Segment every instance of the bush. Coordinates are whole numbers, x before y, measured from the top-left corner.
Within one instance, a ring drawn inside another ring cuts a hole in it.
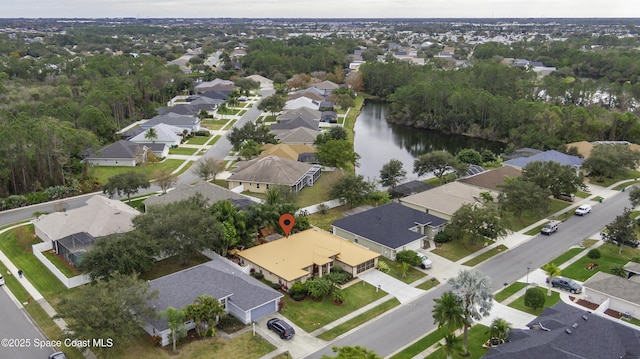
[[[210,132],[207,130],[199,130],[201,131],[197,131],[193,134],[196,136],[206,136],[206,137],[210,136]]]
[[[253,273],[254,278],[258,279],[259,280],[263,279],[264,277],[264,275],[263,274],[259,272],[254,272],[256,273]]]
[[[546,301],[545,294],[538,288],[534,287],[528,289],[525,294],[524,299],[524,305],[533,309],[536,310],[543,307]]]
[[[596,247],[595,249],[591,249],[587,254],[587,257],[594,260],[601,258],[601,253]]]
[[[439,233],[434,237],[434,241],[437,243],[445,243],[449,242],[453,240],[453,235],[449,232],[451,231],[444,231]]]
[[[272,283],[272,288],[276,290],[280,290],[281,289],[281,285],[278,283]]]
[[[228,314],[220,316],[220,317],[216,326],[219,329],[229,333],[237,331],[241,329],[245,326],[240,320]]]
[[[307,293],[307,291],[305,287],[302,283],[298,282],[295,282],[291,287],[288,292],[290,296],[293,300],[298,301],[302,300],[306,297]]]
[[[421,260],[418,256],[417,252],[410,250],[405,250],[398,252],[396,255],[396,261],[400,263],[406,263],[412,266],[416,266],[420,265],[422,261]]]

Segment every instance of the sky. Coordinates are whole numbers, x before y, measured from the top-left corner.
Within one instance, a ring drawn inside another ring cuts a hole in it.
[[[224,17],[237,18],[506,18],[583,18],[587,17],[600,18],[622,17],[629,18],[640,18],[640,1],[636,0],[153,0],[0,0],[0,18],[104,18],[125,17],[148,18],[220,18]]]

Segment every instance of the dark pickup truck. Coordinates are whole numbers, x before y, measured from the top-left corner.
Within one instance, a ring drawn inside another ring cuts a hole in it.
[[[561,277],[554,277],[551,283],[552,287],[557,288],[563,289],[575,294],[578,294],[582,292],[582,286],[574,281],[570,279]],[[547,276],[546,283],[549,283],[549,279]]]

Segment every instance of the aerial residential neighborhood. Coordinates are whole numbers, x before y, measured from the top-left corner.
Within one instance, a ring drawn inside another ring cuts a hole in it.
[[[0,27],[0,134],[0,300],[6,313],[0,330],[2,358],[384,358],[640,358],[640,189],[639,22],[635,19],[411,19],[3,18]]]

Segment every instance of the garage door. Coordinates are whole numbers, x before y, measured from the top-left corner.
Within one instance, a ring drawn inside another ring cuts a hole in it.
[[[276,301],[272,301],[270,302],[265,304],[252,310],[251,313],[251,321],[255,321],[264,316],[274,313],[276,309],[275,302]]]

